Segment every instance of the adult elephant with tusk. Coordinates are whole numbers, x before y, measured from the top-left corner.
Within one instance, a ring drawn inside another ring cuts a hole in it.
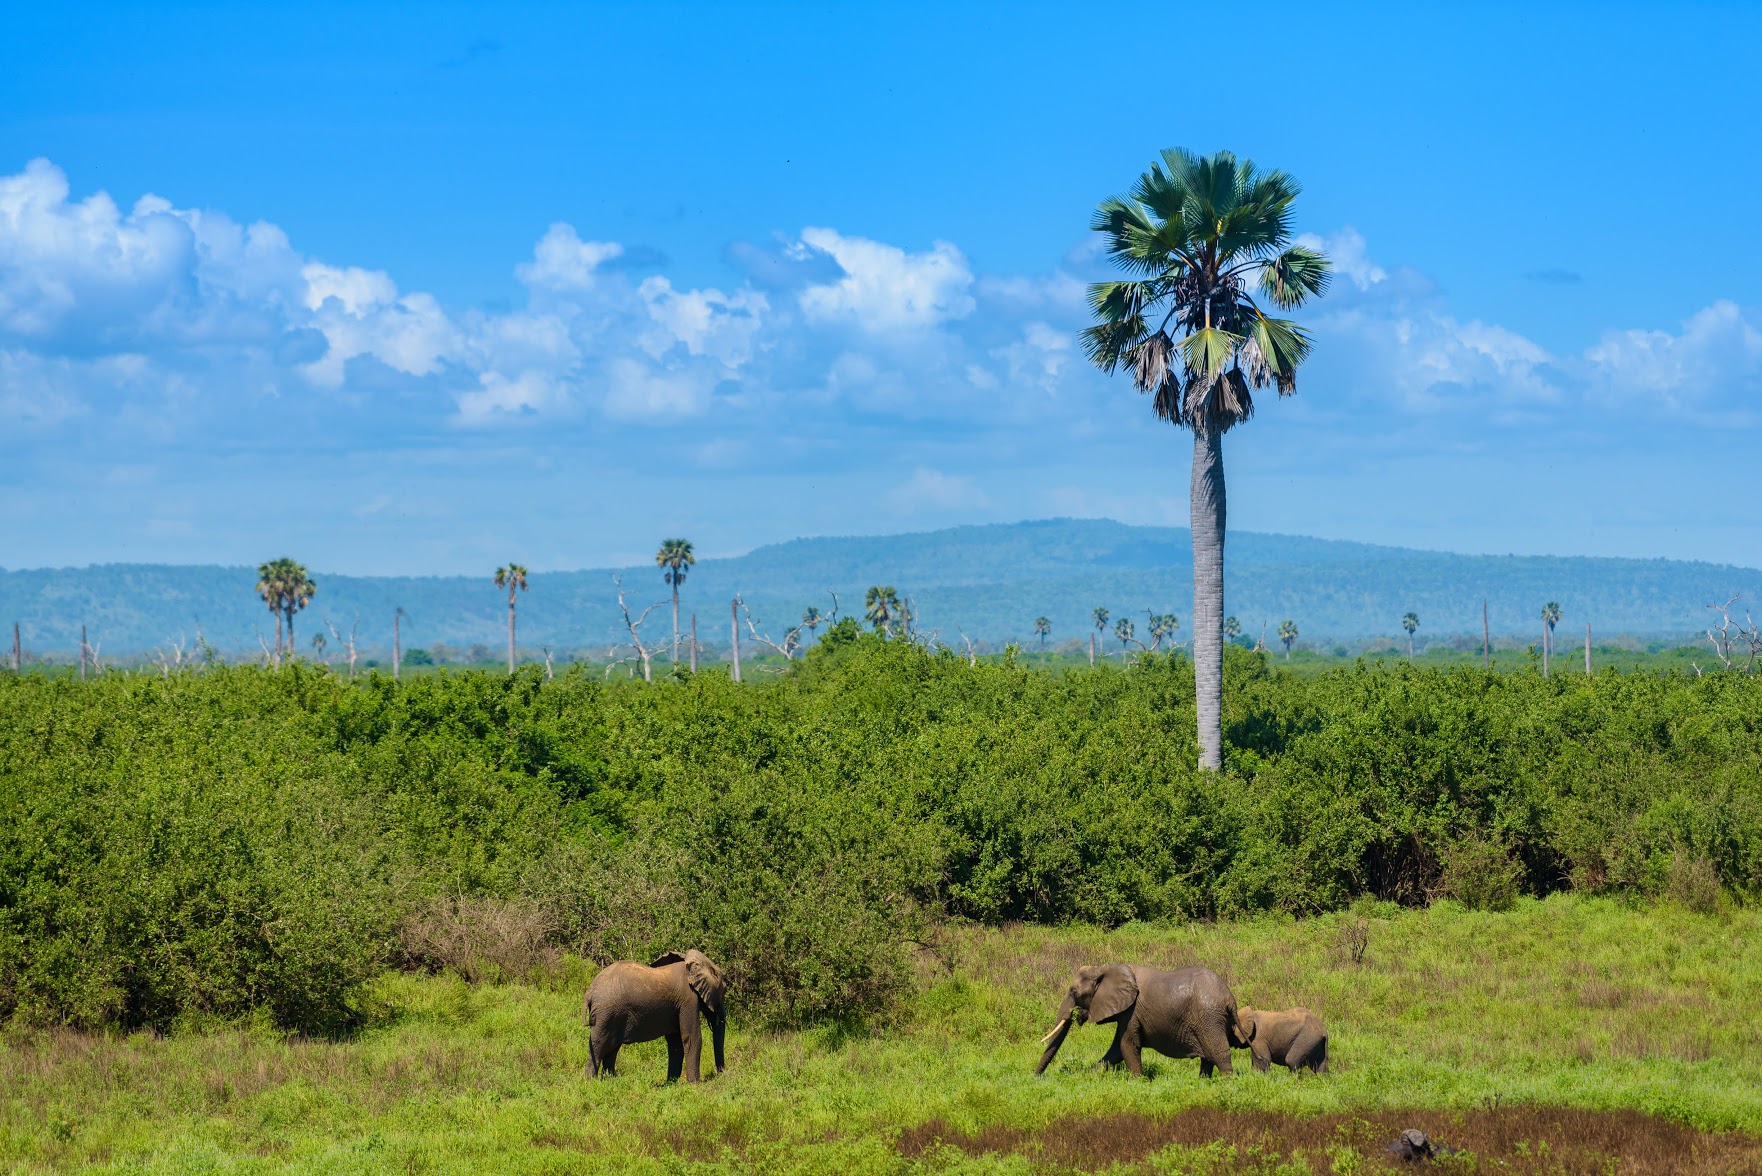
[[[1058,1023],[1041,1041],[1047,1044],[1035,1072],[1042,1074],[1059,1050],[1073,1022],[1115,1023],[1114,1041],[1100,1063],[1111,1068],[1123,1063],[1134,1076],[1142,1075],[1141,1051],[1147,1047],[1172,1058],[1200,1058],[1200,1075],[1210,1077],[1216,1071],[1232,1075],[1230,1048],[1248,1045],[1238,1037],[1236,1018],[1237,1004],[1227,984],[1215,972],[1203,967],[1186,967],[1169,971],[1127,964],[1078,968],[1058,1013]]]
[[[682,1077],[694,1084],[700,1079],[701,1016],[710,1019],[716,1073],[724,1072],[725,982],[720,968],[696,949],[682,953],[668,952],[647,965],[634,961],[618,961],[595,975],[584,1000],[584,1013],[589,1029],[590,1061],[592,1075],[615,1075],[618,1053],[623,1045],[665,1038],[668,1051],[668,1082]]]

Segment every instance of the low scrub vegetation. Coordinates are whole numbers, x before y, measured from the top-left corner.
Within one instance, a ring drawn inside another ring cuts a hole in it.
[[[1762,683],[1736,675],[1489,675],[1474,669],[1357,668],[1300,678],[1233,648],[1226,669],[1224,773],[1195,771],[1192,665],[1173,656],[1055,676],[851,635],[764,681],[735,684],[721,671],[609,686],[582,673],[443,673],[398,683],[375,674],[353,684],[310,666],[75,680],[27,674],[0,682],[0,1014],[21,1024],[165,1028],[255,1016],[309,1034],[346,1034],[371,1019],[373,980],[388,964],[496,981],[536,981],[574,959],[600,962],[694,944],[723,964],[743,1015],[777,1027],[897,1018],[911,989],[913,945],[943,942],[948,921],[1118,924],[1329,912],[1366,898],[1415,907],[1443,898],[1493,910],[1559,891],[1655,898],[1704,913],[1750,900],[1762,883]]]

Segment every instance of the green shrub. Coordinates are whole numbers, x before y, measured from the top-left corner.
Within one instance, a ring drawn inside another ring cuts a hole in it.
[[[291,1030],[334,1033],[361,1019],[363,983],[387,964],[448,968],[481,980],[543,973],[565,951],[599,963],[696,945],[724,964],[740,1014],[779,1024],[886,1017],[906,986],[911,947],[937,919],[1119,922],[1337,910],[1362,897],[1417,906],[1437,895],[1488,908],[1566,888],[1663,896],[1701,910],[1753,896],[1762,882],[1762,682],[1733,675],[1540,675],[1362,665],[1301,678],[1238,646],[1225,650],[1225,773],[1196,772],[1191,665],[1179,654],[1057,674],[927,652],[850,624],[783,673],[736,685],[722,671],[606,686],[581,673],[434,672],[401,683],[373,674],[352,685],[319,668],[226,669],[158,677],[0,677],[0,1015],[46,1023],[141,1026],[265,1011]]]

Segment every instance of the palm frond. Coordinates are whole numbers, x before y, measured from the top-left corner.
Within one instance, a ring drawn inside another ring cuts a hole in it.
[[[1242,341],[1241,337],[1215,326],[1196,330],[1180,342],[1187,370],[1192,376],[1212,379],[1221,373]]]
[[[1325,255],[1302,246],[1293,246],[1269,260],[1261,273],[1260,287],[1270,300],[1281,309],[1294,309],[1311,297],[1325,293],[1331,279],[1331,264]]]
[[[1291,321],[1256,315],[1249,336],[1277,384],[1281,395],[1291,395],[1295,390],[1296,369],[1309,355],[1313,344],[1306,332]]]

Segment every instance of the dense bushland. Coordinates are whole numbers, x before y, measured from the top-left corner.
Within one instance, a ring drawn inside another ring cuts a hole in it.
[[[388,964],[453,968],[473,977],[541,970],[569,951],[598,961],[696,943],[724,963],[745,1011],[779,1025],[868,1016],[888,1009],[908,981],[908,948],[943,918],[1103,923],[1335,909],[1364,894],[1414,905],[1445,895],[1481,907],[1557,890],[1671,895],[1697,906],[1748,898],[1762,883],[1762,683],[1737,676],[1540,676],[1369,667],[1298,679],[1241,650],[1227,664],[1224,774],[1195,772],[1191,667],[1177,657],[1054,676],[1007,664],[978,665],[867,637],[832,643],[775,680],[737,685],[720,672],[607,686],[585,675],[463,673],[349,684],[315,669],[0,680],[0,1013],[39,1023],[158,1025],[256,1013],[302,1031],[338,1031],[361,1017],[364,981]]]

